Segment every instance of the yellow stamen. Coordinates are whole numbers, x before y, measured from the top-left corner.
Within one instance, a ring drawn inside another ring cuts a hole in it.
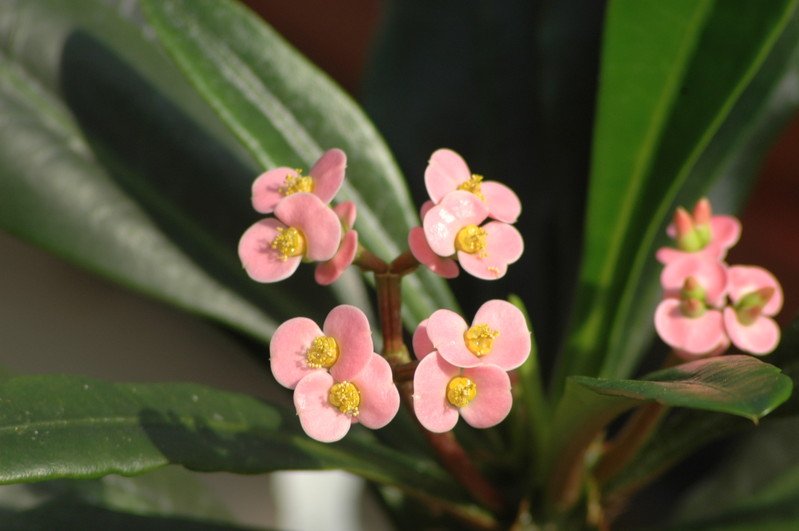
[[[354,384],[344,381],[335,384],[331,387],[328,400],[330,404],[338,408],[341,412],[353,416],[359,415],[360,394],[359,390]]]
[[[487,244],[487,231],[484,229],[475,225],[468,225],[461,229],[456,236],[455,243],[456,249],[471,254],[479,253],[480,258],[488,256],[484,251]]]
[[[277,190],[285,196],[287,196],[299,192],[313,192],[315,185],[313,178],[309,176],[301,176],[302,169],[296,169],[297,175],[286,175],[284,185]]]
[[[449,403],[457,407],[463,407],[469,404],[475,397],[477,393],[477,387],[475,383],[466,377],[458,376],[449,381],[447,388],[447,399]]]
[[[469,192],[475,195],[484,202],[485,198],[481,190],[481,181],[483,180],[483,176],[475,174],[473,174],[470,179],[464,182],[458,186],[458,190],[461,190]]]
[[[271,243],[270,246],[281,254],[280,258],[283,262],[289,257],[299,256],[304,254],[306,246],[303,234],[298,229],[291,227],[287,228],[277,227],[278,234]]]
[[[336,341],[333,337],[325,336],[321,336],[314,339],[306,355],[306,361],[308,366],[314,368],[329,368],[335,364],[339,357],[339,347]]]
[[[492,329],[486,324],[479,324],[471,327],[464,333],[464,337],[467,348],[477,357],[481,357],[489,353],[492,349],[494,340],[499,336],[500,332]]]

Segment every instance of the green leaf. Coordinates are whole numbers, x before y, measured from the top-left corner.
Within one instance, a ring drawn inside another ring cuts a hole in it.
[[[556,496],[575,488],[583,474],[582,461],[585,453],[607,424],[620,413],[633,406],[652,401],[668,406],[677,406],[733,414],[756,421],[789,398],[793,387],[791,379],[780,373],[780,369],[749,356],[731,355],[698,360],[653,373],[641,380],[613,380],[576,376],[568,379],[565,393],[556,410],[552,436],[549,447],[549,479]],[[564,474],[564,470],[573,472]]]
[[[327,149],[338,146],[348,154],[347,177],[337,199],[354,201],[358,207],[357,229],[361,243],[385,260],[391,260],[407,248],[407,231],[419,223],[403,179],[390,154],[371,123],[352,100],[255,15],[236,3],[228,1],[171,1],[144,2],[146,13],[160,39],[192,82],[264,168],[282,165],[310,165]],[[441,279],[426,272],[405,279],[406,300],[413,325],[440,307],[454,307],[454,301]]]
[[[730,136],[731,129],[722,127],[747,117],[754,121],[751,109],[735,108],[763,66],[792,18],[797,2],[789,0],[758,6],[747,4],[745,14],[737,3],[684,1],[649,3],[619,0],[610,4],[604,43],[599,107],[586,229],[586,244],[575,319],[558,375],[559,382],[569,374],[596,374],[613,378],[630,374],[650,337],[651,326],[639,326],[652,305],[654,292],[654,251],[662,242],[662,232],[677,201],[696,200],[679,193],[687,185],[697,196],[719,177],[719,171],[706,176],[691,173],[721,131]],[[730,162],[742,138],[757,144],[747,131],[725,145],[715,145],[725,156],[712,155],[719,167]],[[782,78],[783,68],[772,68],[769,79],[760,79],[759,95],[763,101]],[[739,167],[744,184],[749,184],[749,173]],[[767,112],[765,105],[754,114]]]
[[[88,479],[110,474],[135,475],[169,464],[179,464],[193,470],[252,474],[280,470],[305,469],[310,470],[341,469],[379,483],[395,486],[451,503],[461,502],[462,490],[433,462],[387,448],[365,434],[350,433],[344,441],[333,444],[320,443],[304,435],[295,414],[244,395],[216,390],[193,384],[115,384],[78,376],[31,376],[14,378],[0,386],[0,444],[4,449],[0,457],[0,484],[67,478]]]

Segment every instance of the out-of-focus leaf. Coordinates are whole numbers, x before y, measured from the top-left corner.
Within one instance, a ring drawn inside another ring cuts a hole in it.
[[[0,457],[0,484],[67,478],[97,478],[108,474],[135,475],[169,464],[178,464],[197,471],[224,471],[249,474],[296,469],[341,469],[380,483],[390,485],[452,503],[462,502],[462,490],[433,462],[390,449],[365,434],[350,433],[344,441],[332,444],[319,443],[304,435],[295,414],[244,395],[216,390],[193,384],[115,384],[77,376],[32,376],[13,378],[0,386],[0,444],[4,449]]]
[[[669,406],[678,406],[737,415],[756,421],[790,397],[793,385],[789,377],[781,374],[779,368],[762,362],[750,356],[731,355],[694,361],[653,373],[641,380],[610,380],[578,376],[570,377],[563,397],[556,410],[552,436],[549,447],[549,479],[554,492],[560,492],[565,483],[580,479],[563,474],[563,470],[573,470],[582,475],[582,467],[575,468],[575,463],[581,463],[583,455],[593,440],[611,420],[626,409],[645,402],[654,401]]]
[[[358,107],[322,73],[301,56],[259,18],[241,6],[229,1],[169,1],[144,2],[147,15],[162,42],[196,87],[264,168],[285,165],[311,165],[326,148],[339,147],[348,154],[347,178],[337,199],[355,201],[358,206],[358,218],[355,227],[363,244],[385,260],[391,260],[407,248],[407,232],[418,220],[403,179],[377,131]],[[429,316],[435,309],[454,306],[454,301],[442,280],[424,271],[405,280],[405,300],[412,325]]]
[[[747,4],[745,13],[733,2],[693,2],[644,3],[621,0],[610,3],[604,44],[598,119],[596,130],[585,251],[575,320],[558,375],[559,383],[569,374],[597,374],[608,377],[627,376],[634,368],[651,334],[651,326],[640,326],[653,303],[654,251],[663,241],[661,234],[677,201],[695,200],[734,162],[751,161],[763,153],[762,141],[753,137],[751,126],[772,131],[784,123],[784,116],[769,115],[775,90],[785,77],[786,62],[795,45],[788,50],[775,47],[794,15],[796,1],[771,2],[767,7]],[[748,186],[752,167],[742,163],[737,170],[734,187]],[[714,171],[702,175],[692,172],[702,158]],[[743,157],[736,156],[743,142],[752,151]],[[773,51],[776,57],[768,70],[763,68]],[[759,98],[765,104],[748,107]],[[680,194],[682,189],[691,190],[690,197]]]

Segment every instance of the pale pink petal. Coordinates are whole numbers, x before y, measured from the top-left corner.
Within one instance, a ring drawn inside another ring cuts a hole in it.
[[[413,399],[414,411],[419,422],[429,431],[439,433],[449,431],[456,425],[459,414],[458,408],[449,403],[446,397],[447,387],[451,379],[459,374],[460,369],[446,362],[437,353],[425,357],[419,362],[414,375],[414,390]]]
[[[506,274],[508,265],[517,261],[522,255],[524,246],[521,234],[511,225],[505,223],[493,221],[482,226],[488,233],[486,239],[487,245],[483,253],[466,253],[461,251],[457,253],[459,263],[463,269],[473,276],[487,280],[492,280],[500,278]]]
[[[270,341],[270,363],[273,374],[278,383],[292,390],[304,376],[313,371],[324,371],[326,369],[312,368],[307,365],[307,353],[314,339],[323,336],[323,332],[314,321],[304,317],[297,317],[289,320],[281,324],[275,331]]]
[[[727,280],[727,267],[719,261],[705,258],[697,253],[692,253],[679,258],[667,264],[661,272],[660,281],[664,291],[664,296],[679,298],[685,282],[688,277],[693,277],[706,292],[706,300],[711,306],[718,307],[723,306],[726,298]]]
[[[344,180],[345,172],[347,161],[345,153],[339,149],[332,149],[325,152],[311,169],[308,174],[314,179],[314,193],[326,204],[330,202],[339,190]]]
[[[740,323],[733,308],[728,307],[724,309],[724,322],[727,333],[735,346],[746,352],[758,355],[767,354],[774,350],[780,341],[781,333],[780,328],[774,320],[764,315],[759,316],[752,324],[746,325]]]
[[[259,221],[246,230],[239,241],[238,253],[244,267],[250,277],[254,280],[261,282],[275,282],[285,279],[295,272],[301,261],[301,256],[284,258],[280,253],[271,247],[272,242],[278,234],[278,228],[288,228],[273,217]]]
[[[502,222],[513,223],[517,220],[521,212],[521,202],[517,195],[508,187],[501,183],[493,181],[481,182],[481,191],[484,197],[489,210],[489,217]]]
[[[655,327],[662,340],[673,348],[697,355],[706,354],[716,349],[725,339],[722,312],[715,310],[706,310],[704,314],[698,317],[688,317],[683,315],[680,309],[680,299],[664,299],[658,306],[655,313]]]
[[[480,364],[480,359],[469,350],[465,344],[464,335],[469,326],[461,316],[451,310],[441,309],[436,311],[428,318],[427,329],[428,336],[433,346],[445,361],[457,367],[471,367]]]
[[[340,305],[331,310],[325,320],[323,327],[324,334],[336,339],[339,347],[339,360],[330,368],[330,372],[337,381],[346,381],[350,380],[359,374],[369,362],[374,350],[370,324],[364,312],[353,305]]]
[[[334,212],[335,212],[344,228],[347,230],[351,229],[356,218],[357,209],[355,203],[351,201],[346,201],[332,207]]]
[[[471,174],[469,168],[461,156],[449,149],[439,149],[432,154],[425,172],[425,185],[431,199],[434,203],[438,203],[449,193],[456,190],[460,184],[471,179]]]
[[[712,242],[716,243],[726,250],[735,245],[739,240],[741,232],[741,224],[739,220],[733,216],[723,215],[717,215],[711,217],[710,221]]]
[[[427,212],[435,206],[435,202],[434,204],[432,200],[428,200],[424,202],[420,208],[420,219],[422,219],[423,220]]]
[[[502,368],[491,365],[484,365],[463,370],[462,375],[475,383],[477,390],[475,398],[467,405],[460,408],[460,414],[468,424],[476,428],[487,428],[495,425],[502,421],[509,413],[512,405],[511,385],[508,374]]]
[[[428,243],[433,252],[443,257],[449,257],[455,254],[455,238],[460,230],[469,225],[478,225],[484,221],[487,215],[487,208],[483,202],[473,194],[463,191],[455,191],[446,195],[439,204],[428,211],[424,217],[423,224],[424,232]]]
[[[388,362],[379,355],[373,353],[366,367],[352,382],[360,391],[360,402],[357,420],[365,426],[372,429],[379,429],[389,423],[394,417],[399,409],[400,401],[399,393],[393,381],[392,371]]]
[[[429,337],[427,330],[428,321],[426,318],[418,325],[412,337],[412,345],[414,353],[419,360],[434,352],[435,349]]]
[[[357,253],[358,247],[358,235],[356,230],[349,230],[345,234],[336,255],[330,260],[318,263],[315,270],[315,279],[318,284],[323,285],[327,285],[331,284],[340,277],[344,270],[352,264]]]
[[[332,258],[338,249],[341,238],[342,229],[338,218],[333,210],[327,206],[315,195],[308,193],[300,192],[288,196],[278,204],[275,210],[275,216],[288,226],[300,230],[306,239],[306,256],[310,259],[316,261],[326,261]]]
[[[769,301],[764,307],[762,313],[769,316],[777,315],[782,307],[783,303],[783,292],[780,284],[774,275],[764,268],[757,266],[733,266],[729,268],[729,295],[733,303],[737,304],[741,298],[751,293],[763,288],[770,287],[774,288],[774,294]]]
[[[486,324],[492,329],[501,332],[493,341],[491,352],[479,358],[480,364],[493,364],[506,371],[517,368],[525,362],[531,352],[531,334],[527,327],[526,319],[521,311],[514,305],[506,301],[497,299],[488,301],[478,309],[472,322],[473,325]]]
[[[263,173],[254,180],[252,187],[252,205],[256,211],[267,214],[273,212],[275,207],[285,195],[278,190],[285,185],[287,178],[295,178],[299,175],[294,169],[286,167],[279,167]]]
[[[408,241],[411,252],[417,261],[429,268],[433,272],[445,278],[456,278],[459,274],[460,270],[455,260],[448,258],[444,258],[434,253],[428,244],[422,227],[413,227],[409,232]]]
[[[322,442],[333,442],[342,439],[349,430],[354,418],[341,412],[340,410],[329,403],[329,393],[334,381],[332,376],[328,372],[321,371],[310,373],[298,382],[294,394],[294,404],[302,426],[307,435]]]
[[[663,264],[668,264],[672,262],[688,256],[692,256],[703,259],[719,261],[724,259],[727,250],[718,244],[711,242],[702,250],[694,252],[688,252],[682,251],[676,248],[668,247],[662,247],[656,251],[656,258]]]
[[[696,354],[680,350],[681,349],[673,349],[673,352],[679,357],[686,360],[695,360],[701,357],[712,357],[724,354],[728,349],[730,345],[729,337],[725,336],[724,340],[712,350],[706,353]]]

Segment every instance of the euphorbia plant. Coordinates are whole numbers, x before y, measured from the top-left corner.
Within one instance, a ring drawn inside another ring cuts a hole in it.
[[[579,62],[562,57],[535,92],[537,112],[477,105],[460,113],[481,117],[474,143],[439,138],[400,168],[363,111],[247,9],[229,1],[143,1],[147,32],[93,0],[74,7],[45,0],[0,7],[24,28],[6,28],[3,95],[9,109],[0,160],[4,168],[2,225],[104,274],[227,325],[257,341],[252,350],[264,367],[264,381],[276,381],[293,394],[287,407],[193,384],[118,384],[71,376],[14,377],[0,383],[0,480],[5,483],[143,473],[166,464],[250,474],[289,469],[343,469],[369,479],[392,521],[403,527],[610,527],[620,520],[633,495],[705,442],[750,428],[759,420],[789,398],[792,382],[778,367],[754,357],[770,354],[792,372],[795,330],[782,334],[774,318],[784,302],[780,282],[761,265],[728,265],[725,253],[741,238],[754,237],[732,215],[713,213],[732,209],[714,184],[743,190],[750,160],[762,154],[761,130],[779,127],[774,111],[792,74],[797,1],[783,0],[763,5],[693,2],[651,5],[629,0],[610,1],[603,16],[568,17],[559,3],[541,6],[535,28],[502,35],[602,35],[601,63],[592,55],[596,46],[550,46],[533,54],[542,66],[550,55],[578,50]],[[130,129],[153,120],[165,127],[145,128],[185,144],[191,165],[177,167],[162,139],[141,135],[154,160],[140,166],[117,136],[115,116],[98,110],[85,85],[107,70],[131,98]],[[414,139],[390,113],[414,111],[389,99],[386,107],[370,103],[393,146]],[[11,146],[36,134],[61,146],[64,159],[39,169],[45,150],[29,151],[30,165]],[[62,64],[45,64],[35,40],[65,34]],[[107,61],[89,76],[70,70],[87,49]],[[579,65],[595,65],[577,84],[552,89]],[[540,131],[516,147],[520,115]],[[40,181],[45,173],[73,180],[56,194]],[[769,504],[756,498],[745,511],[769,521]],[[702,516],[708,526],[737,514],[734,500],[722,514]],[[408,97],[433,97],[437,84],[424,78],[425,91],[407,90]],[[728,54],[727,25],[735,25],[739,54]],[[576,29],[592,21],[594,31],[553,31],[568,20]],[[597,105],[593,107],[565,98],[575,90]],[[189,81],[182,78],[158,47],[166,49]],[[415,206],[408,185],[426,196]],[[86,16],[86,3],[108,18]],[[507,44],[501,57],[523,48]],[[117,204],[113,218],[97,217]],[[504,98],[509,82],[493,89]],[[450,120],[453,136],[464,121]]]

